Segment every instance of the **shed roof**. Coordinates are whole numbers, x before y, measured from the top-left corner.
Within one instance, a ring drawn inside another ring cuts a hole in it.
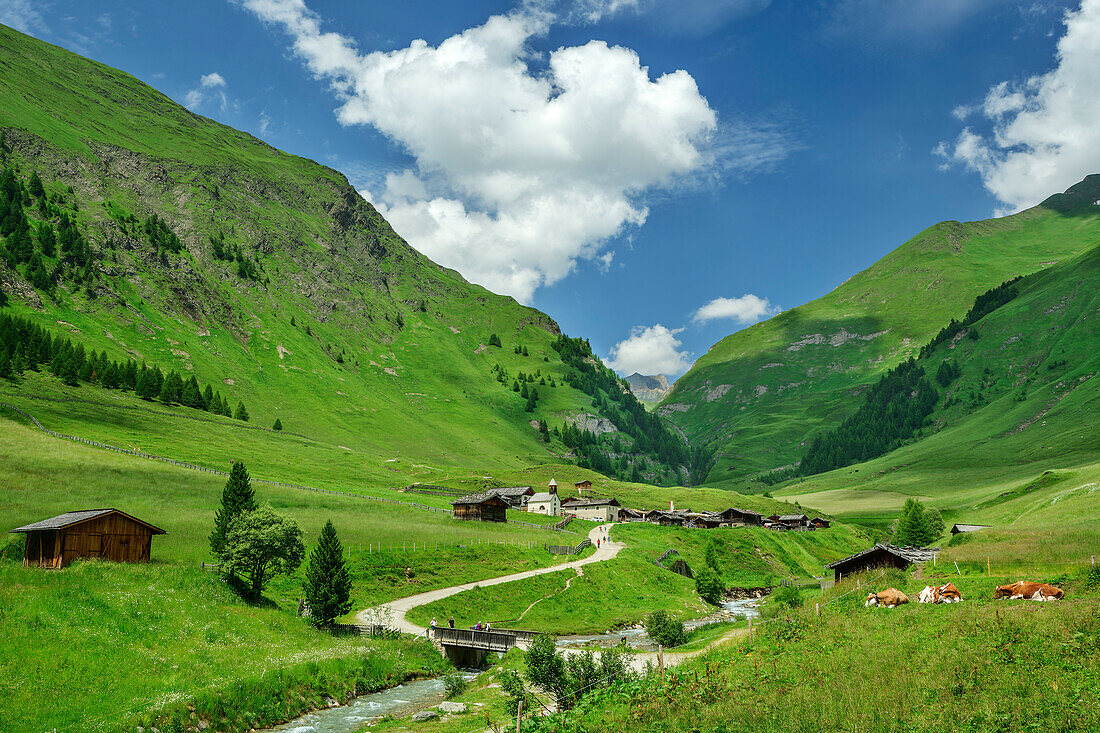
[[[952,526],[951,533],[961,533],[977,531],[991,527],[991,525],[963,524],[956,523]]]
[[[883,551],[913,563],[921,563],[932,559],[940,548],[929,548],[899,547],[885,543],[877,543],[872,547],[826,565],[825,568],[833,568],[877,551]]]
[[[556,494],[552,494],[548,492],[541,492],[535,494],[529,498],[528,503],[537,502],[547,502],[552,501],[552,497],[556,497]]]
[[[44,520],[11,530],[10,533],[27,533],[39,531],[55,530],[65,528],[102,516],[114,513],[122,515],[137,523],[149,528],[153,534],[167,534],[165,531],[137,518],[113,508],[71,511]]]
[[[807,520],[807,515],[803,514],[797,515],[781,515],[778,517],[778,521],[782,522],[799,521],[803,521]]]
[[[720,512],[715,512],[716,514],[723,515],[729,513],[734,513],[762,517],[761,513],[750,510],[746,510],[735,507],[730,507]]]
[[[573,508],[591,506],[620,506],[619,502],[614,498],[608,498],[606,499],[596,499],[584,500],[580,499],[567,501],[563,503],[563,507],[569,507]]]
[[[503,499],[491,492],[486,492],[464,496],[452,501],[452,505],[466,505],[483,504],[497,502],[504,504]]]
[[[530,493],[534,493],[531,486],[522,486],[518,487],[511,487],[492,489],[486,493],[493,494],[504,497],[518,497]]]

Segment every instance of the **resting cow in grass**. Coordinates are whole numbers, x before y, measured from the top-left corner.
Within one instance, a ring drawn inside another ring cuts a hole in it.
[[[962,601],[961,592],[950,582],[942,586],[927,586],[920,592],[918,599],[920,603],[956,603]]]
[[[909,602],[908,596],[893,587],[879,593],[872,592],[868,594],[866,601],[865,606],[869,607],[874,606],[881,606],[887,608],[892,608]]]
[[[1010,585],[998,586],[995,591],[993,599],[1028,599],[1040,601],[1047,601],[1061,599],[1064,595],[1064,590],[1044,583],[1025,581],[1018,581]]]

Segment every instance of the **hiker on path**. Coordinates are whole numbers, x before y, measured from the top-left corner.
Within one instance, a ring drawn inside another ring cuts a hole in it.
[[[437,622],[435,617],[433,617],[431,621],[430,627],[433,632],[436,630],[437,626]]]
[[[455,627],[455,620],[453,616],[452,616],[449,621],[449,628],[454,629]]]

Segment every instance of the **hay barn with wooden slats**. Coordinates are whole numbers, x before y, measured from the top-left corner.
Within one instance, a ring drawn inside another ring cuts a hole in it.
[[[927,548],[899,547],[885,543],[878,543],[872,547],[832,563],[825,565],[825,569],[833,569],[837,583],[843,578],[862,571],[890,567],[906,569],[913,564],[923,563],[933,559],[940,548]]]
[[[63,568],[78,559],[98,558],[118,562],[149,562],[151,553],[151,539],[153,535],[164,535],[165,531],[116,509],[115,508],[74,511],[11,530],[26,535],[24,565],[51,568]]]
[[[465,496],[452,502],[453,518],[471,521],[483,521],[506,522],[506,512],[509,504],[499,496],[493,493],[484,493]]]

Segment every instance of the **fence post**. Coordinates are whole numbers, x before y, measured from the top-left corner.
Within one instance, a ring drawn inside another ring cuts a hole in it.
[[[658,664],[662,681],[662,683],[665,679],[665,672],[663,658],[663,646],[659,644],[658,649]]]
[[[522,698],[518,703],[517,709],[516,722],[516,733],[520,733],[521,721],[522,714],[523,708],[523,703]]]
[[[816,614],[819,618],[821,615],[820,603],[815,603],[815,608]]]

